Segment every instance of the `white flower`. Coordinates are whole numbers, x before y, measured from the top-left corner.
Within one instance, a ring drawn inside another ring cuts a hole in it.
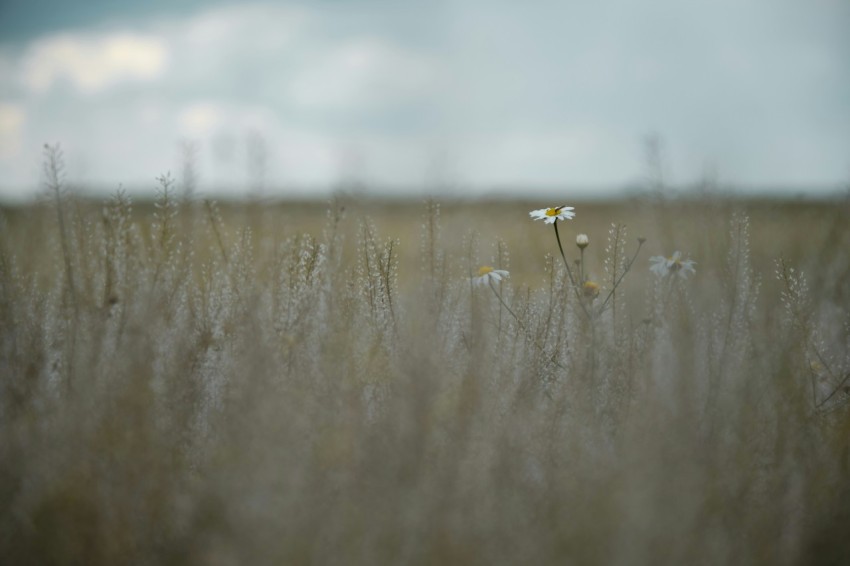
[[[561,206],[559,207],[555,207],[530,211],[529,215],[535,220],[544,220],[545,223],[550,224],[554,223],[558,220],[566,220],[571,219],[575,216],[574,207]]]
[[[697,263],[691,259],[685,260],[681,260],[682,253],[676,250],[671,257],[655,256],[651,257],[649,261],[652,263],[650,270],[660,276],[676,274],[682,278],[686,278],[691,274],[695,273],[694,265]]]
[[[479,286],[487,284],[491,282],[500,282],[503,278],[507,278],[509,276],[509,272],[505,270],[497,270],[490,266],[482,266],[478,272],[478,276],[472,278],[472,281],[475,286]]]

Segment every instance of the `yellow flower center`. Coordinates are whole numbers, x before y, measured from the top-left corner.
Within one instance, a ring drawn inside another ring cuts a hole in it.
[[[582,286],[583,288],[583,292],[586,297],[595,298],[599,294],[600,288],[599,284],[592,281],[586,281]]]
[[[562,207],[558,207],[556,208],[548,208],[545,213],[547,217],[548,216],[551,217],[556,216],[559,214]]]
[[[491,272],[494,271],[494,268],[490,266],[483,266],[479,268],[478,273],[479,276],[483,276],[486,275]]]

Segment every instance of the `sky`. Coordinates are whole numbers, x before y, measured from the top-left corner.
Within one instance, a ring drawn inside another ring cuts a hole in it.
[[[198,193],[316,196],[341,188],[404,195],[444,191],[471,195],[532,193],[620,194],[640,186],[647,177],[646,139],[661,140],[664,177],[672,185],[691,186],[708,177],[724,186],[753,191],[833,191],[850,184],[850,5],[846,0],[621,0],[579,1],[435,0],[430,2],[359,0],[275,2],[89,0],[85,2],[0,0],[0,199],[27,198],[43,190],[41,168],[43,144],[62,144],[68,183],[88,192],[112,192],[119,186],[144,193],[154,191],[156,176],[169,171],[181,182],[189,163]]]

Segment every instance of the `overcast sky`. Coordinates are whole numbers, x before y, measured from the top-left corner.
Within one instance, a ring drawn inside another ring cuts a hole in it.
[[[850,3],[846,0],[604,0],[596,2],[477,0],[415,2],[355,0],[250,3],[104,0],[83,2],[0,0],[0,195],[15,196],[39,190],[42,144],[60,142],[65,151],[69,180],[108,191],[122,185],[152,191],[154,177],[169,170],[180,176],[181,155],[194,154],[200,192],[223,186],[318,194],[347,179],[389,190],[415,192],[438,182],[476,195],[497,188],[573,190],[625,189],[646,175],[642,140],[653,133],[663,138],[666,174],[673,183],[690,184],[708,171],[732,186],[830,191],[850,182]]]

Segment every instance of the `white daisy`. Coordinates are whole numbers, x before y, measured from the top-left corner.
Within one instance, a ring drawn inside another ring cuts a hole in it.
[[[530,211],[529,215],[535,220],[544,220],[545,223],[550,224],[554,223],[558,220],[566,220],[571,219],[575,216],[574,207],[561,206],[559,207],[555,207]]]
[[[472,278],[472,281],[475,286],[479,286],[488,284],[491,282],[498,282],[509,276],[509,272],[505,270],[497,270],[490,266],[481,266],[478,272],[478,276]]]
[[[691,274],[695,273],[694,265],[697,263],[691,259],[685,260],[681,260],[682,253],[676,250],[673,255],[669,257],[659,256],[653,256],[648,260],[652,263],[650,270],[660,276],[663,276],[675,274],[682,278],[686,278]]]

